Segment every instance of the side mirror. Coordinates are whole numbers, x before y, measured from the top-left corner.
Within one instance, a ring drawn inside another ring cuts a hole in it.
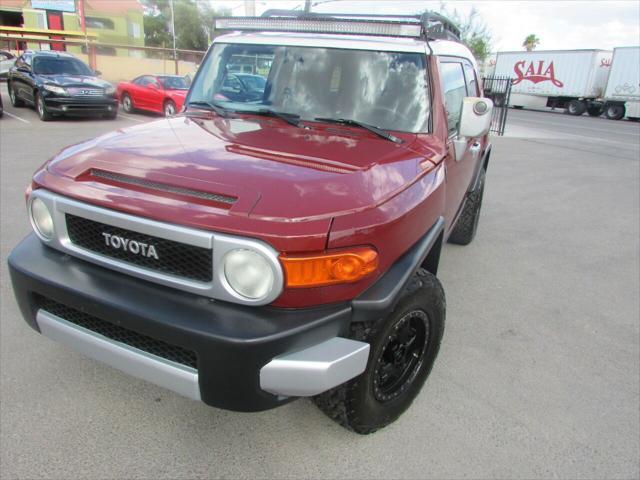
[[[465,97],[463,103],[459,127],[459,135],[462,137],[478,137],[486,135],[490,130],[493,106],[493,102],[489,98],[473,97]]]
[[[103,74],[102,73],[100,70],[96,70],[94,71],[95,75],[95,76],[99,76]]]
[[[491,124],[493,105],[492,100],[482,97],[465,97],[463,101],[458,132],[458,138],[454,140],[455,155],[457,161],[461,161],[468,148],[468,138],[480,137],[485,135],[489,132]]]

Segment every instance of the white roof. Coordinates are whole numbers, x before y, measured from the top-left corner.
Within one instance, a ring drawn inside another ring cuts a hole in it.
[[[426,43],[423,39],[409,37],[389,37],[354,35],[323,34],[311,33],[261,32],[235,32],[215,38],[214,43],[223,43],[300,46],[367,50],[424,53],[430,53]],[[431,40],[429,45],[435,55],[444,56],[452,56],[466,58],[475,65],[475,60],[469,49],[461,43],[442,40]]]

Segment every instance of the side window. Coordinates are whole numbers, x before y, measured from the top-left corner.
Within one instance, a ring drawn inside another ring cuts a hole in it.
[[[142,76],[135,79],[134,79],[132,83],[136,84],[134,85],[142,86],[145,77]]]
[[[142,86],[147,86],[150,84],[156,83],[153,77],[147,75],[145,76],[139,77],[135,82],[137,85]]]
[[[467,95],[465,78],[463,70],[462,64],[457,62],[442,62],[440,65],[440,73],[448,120],[448,128],[449,136],[457,132],[461,115],[463,100]]]
[[[476,73],[474,69],[470,64],[465,62],[464,65],[464,69],[466,80],[467,87],[467,91],[469,96],[479,96],[478,85]]]
[[[23,56],[24,62],[28,67],[31,67],[32,63],[32,55],[25,55]]]

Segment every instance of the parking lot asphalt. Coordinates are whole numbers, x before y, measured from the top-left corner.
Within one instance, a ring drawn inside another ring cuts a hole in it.
[[[154,119],[145,115],[120,116],[118,120],[66,120],[42,123],[31,109],[13,109],[1,84],[6,115],[0,122],[1,235],[0,408],[0,477],[5,478],[485,478],[640,478],[640,257],[640,123],[525,111],[510,111],[506,137],[495,138],[478,235],[469,247],[445,246],[439,273],[447,294],[447,324],[440,355],[426,385],[409,411],[390,427],[365,438],[346,431],[321,414],[307,399],[274,410],[255,414],[234,413],[210,408],[111,369],[36,334],[25,325],[14,302],[5,261],[12,247],[30,231],[22,194],[34,170],[63,147],[107,131]]]

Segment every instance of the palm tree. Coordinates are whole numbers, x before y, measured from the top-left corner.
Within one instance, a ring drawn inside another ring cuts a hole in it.
[[[534,34],[529,34],[525,39],[522,45],[522,46],[526,48],[527,51],[532,51],[539,45],[540,41],[540,39]]]

